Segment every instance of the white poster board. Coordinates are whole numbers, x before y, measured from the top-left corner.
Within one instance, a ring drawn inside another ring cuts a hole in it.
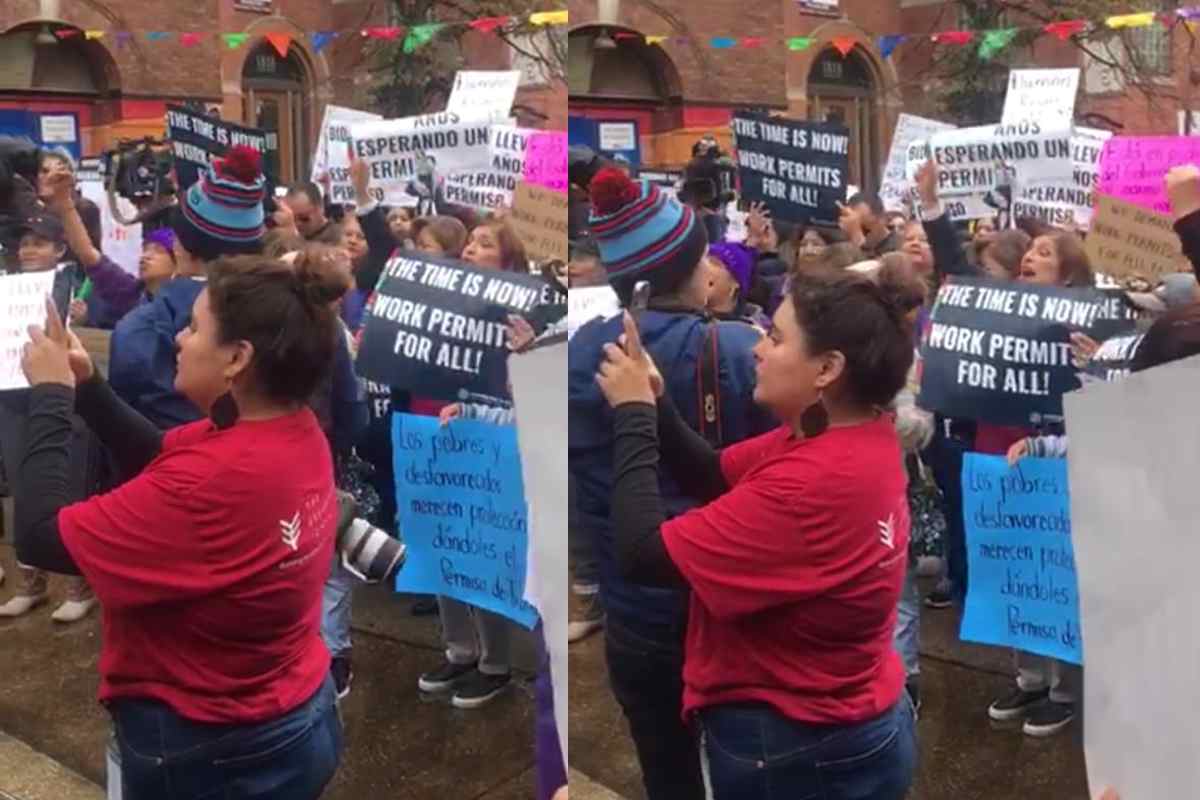
[[[941,131],[955,129],[953,125],[901,112],[898,119],[880,187],[880,197],[887,211],[905,211],[908,207],[908,199],[912,186],[908,168],[909,148],[915,143],[927,139],[933,134]],[[924,162],[920,162],[913,166],[914,171]]]
[[[80,169],[77,175],[77,187],[82,195],[97,205],[100,211],[102,238],[100,251],[124,270],[135,277],[139,275],[139,263],[142,246],[142,227],[140,223],[126,225],[118,222],[111,209],[106,191],[98,172],[90,172]],[[130,201],[118,196],[115,201],[123,218],[132,219],[138,211]]]
[[[1200,785],[1200,730],[1186,718],[1197,697],[1196,666],[1200,661],[1200,586],[1194,577],[1200,542],[1195,533],[1200,504],[1194,481],[1200,467],[1200,426],[1193,424],[1196,397],[1200,392],[1200,359],[1193,358],[1132,375],[1120,382],[1093,384],[1064,398],[1066,425],[1070,433],[1069,469],[1073,542],[1079,581],[1081,624],[1086,663],[1084,687],[1084,744],[1090,787],[1094,797],[1107,785],[1129,800],[1190,797]],[[1137,420],[1136,424],[1113,424],[1119,420]]]
[[[568,607],[567,595],[569,583],[567,538],[564,534],[568,527],[567,442],[567,344],[562,342],[509,358],[508,367],[512,389],[523,477],[529,511],[529,529],[525,599],[538,608],[542,621],[544,638],[549,655],[556,729],[565,764],[568,754],[568,669],[567,646]]]
[[[1008,87],[1000,124],[1008,125],[1023,122],[1036,121],[1047,126],[1067,127],[1073,123],[1076,96],[1080,79],[1080,68],[1044,69],[1010,70]]]
[[[313,160],[311,180],[320,185],[323,173],[328,173],[330,178],[329,190],[332,197],[326,198],[335,203],[353,203],[354,193],[349,173],[351,140],[350,129],[354,123],[383,120],[380,115],[330,104],[325,109],[321,130]]]
[[[608,318],[620,313],[621,309],[619,298],[610,286],[574,288],[568,290],[568,336],[573,337],[580,327],[595,318]]]
[[[456,74],[455,81],[447,106],[446,111],[467,115],[496,111],[505,117],[510,113],[521,78],[521,73],[518,69],[510,71],[460,71]]]
[[[631,122],[601,122],[598,127],[599,147],[601,151],[628,151],[637,149],[636,125]]]
[[[56,273],[56,269],[42,272],[13,275],[0,275],[0,391],[29,388],[21,368],[21,359],[24,344],[29,341],[28,326],[33,325],[44,326],[46,319],[46,299],[52,294]]]
[[[1071,139],[1071,158],[1074,167],[1072,177],[1050,181],[1037,181],[1019,188],[1018,196],[1014,199],[1013,214],[1017,217],[1032,217],[1057,227],[1075,227],[1081,230],[1089,230],[1096,201],[1095,194],[1100,176],[1100,157],[1104,142],[1113,135],[1108,131],[1076,126]]]
[[[481,169],[457,173],[448,177],[446,181],[445,194],[447,201],[483,210],[511,207],[516,186],[524,178],[526,151],[529,137],[537,131],[505,124],[492,126],[489,131],[489,163]]]

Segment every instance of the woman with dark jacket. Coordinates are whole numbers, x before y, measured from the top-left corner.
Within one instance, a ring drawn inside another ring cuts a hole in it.
[[[771,335],[755,347],[758,380],[753,398],[783,422],[773,431],[719,450],[692,432],[681,419],[652,358],[643,352],[637,328],[626,314],[624,347],[609,345],[596,379],[613,411],[614,530],[618,565],[624,578],[648,586],[688,588],[691,592],[684,670],[684,716],[698,727],[712,798],[722,800],[819,796],[828,800],[902,800],[912,782],[916,758],[915,713],[904,687],[904,668],[892,640],[907,557],[910,524],[902,453],[888,405],[904,385],[913,357],[911,324],[905,312],[910,287],[842,272],[798,276],[774,321]],[[660,463],[700,505],[683,516],[669,519],[660,490]]]
[[[261,257],[218,259],[178,341],[177,388],[206,418],[165,433],[118,398],[95,370],[79,343],[51,313],[44,331],[33,330],[21,363],[32,388],[27,446],[16,477],[16,549],[22,561],[52,571],[86,575],[104,611],[100,695],[113,719],[121,758],[122,796],[135,800],[162,798],[165,785],[177,800],[225,795],[257,800],[316,800],[337,769],[342,743],[327,650],[320,639],[320,601],[337,534],[338,513],[329,448],[308,402],[332,363],[337,321],[331,303],[343,289],[328,276]],[[132,479],[114,491],[71,505],[66,483],[71,409],[78,411]]]

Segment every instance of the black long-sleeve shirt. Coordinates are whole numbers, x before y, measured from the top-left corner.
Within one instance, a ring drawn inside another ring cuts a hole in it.
[[[72,408],[88,425],[110,452],[125,478],[137,474],[162,451],[163,431],[115,395],[110,386],[98,374],[75,389],[58,384],[38,385],[31,390],[24,458],[16,471],[14,486],[16,516],[15,544],[18,558],[22,563],[50,571],[76,575],[81,573],[62,541],[57,520],[59,511],[70,503],[68,483]]]

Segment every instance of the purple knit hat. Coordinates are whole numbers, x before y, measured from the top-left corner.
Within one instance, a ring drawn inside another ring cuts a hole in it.
[[[174,260],[174,253],[175,233],[171,228],[163,226],[143,235],[143,246],[149,243],[153,243],[162,247]]]
[[[710,244],[708,254],[720,261],[733,276],[739,285],[743,298],[749,292],[752,274],[756,259],[755,251],[739,243],[726,241]]]

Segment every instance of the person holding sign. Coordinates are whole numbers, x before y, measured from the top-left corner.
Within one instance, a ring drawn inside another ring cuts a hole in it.
[[[904,669],[892,640],[907,558],[910,524],[902,451],[888,406],[903,387],[913,360],[913,329],[904,311],[911,287],[884,274],[878,283],[855,273],[799,275],[775,318],[771,336],[756,347],[758,382],[753,397],[783,421],[774,431],[722,450],[715,449],[683,423],[652,359],[643,351],[637,329],[626,315],[623,347],[609,345],[596,379],[614,411],[615,530],[618,564],[624,577],[647,585],[688,587],[691,591],[685,662],[684,712],[699,726],[713,799],[725,800],[779,796],[902,800],[912,783],[916,757],[915,712],[904,686]],[[658,463],[705,505],[668,520],[659,489]]]
[[[484,269],[495,269],[506,271],[529,272],[529,265],[524,245],[512,228],[503,219],[492,218],[473,228],[462,252],[462,260]]]

